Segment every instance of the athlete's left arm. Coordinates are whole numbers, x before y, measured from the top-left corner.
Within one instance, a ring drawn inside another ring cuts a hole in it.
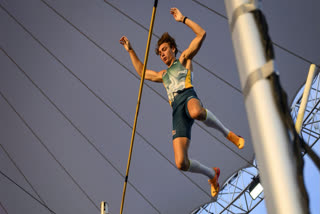
[[[186,64],[187,60],[192,60],[192,59],[197,53],[201,47],[202,44],[206,36],[206,31],[200,26],[189,18],[185,18],[180,11],[176,8],[172,8],[170,11],[171,15],[172,14],[176,21],[181,22],[185,21],[184,23],[193,30],[193,31],[196,35],[194,39],[191,42],[188,48],[182,52],[181,56],[180,56],[179,60],[182,64]]]

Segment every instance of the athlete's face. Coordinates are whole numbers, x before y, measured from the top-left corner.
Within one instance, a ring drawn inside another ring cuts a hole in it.
[[[174,47],[170,47],[168,43],[164,43],[160,45],[158,51],[159,49],[159,54],[162,61],[168,66],[170,66],[175,59],[175,49]]]

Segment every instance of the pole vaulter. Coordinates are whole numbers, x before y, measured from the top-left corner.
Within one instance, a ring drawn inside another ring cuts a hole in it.
[[[193,71],[192,60],[199,51],[206,36],[206,31],[198,24],[190,18],[182,14],[178,8],[171,8],[170,13],[177,22],[182,23],[193,31],[195,35],[194,39],[190,43],[187,49],[183,50],[181,54],[177,59],[178,48],[174,38],[170,36],[168,32],[163,33],[156,46],[156,54],[160,56],[161,61],[168,67],[158,72],[152,70],[146,69],[141,62],[132,47],[128,38],[124,36],[119,40],[129,54],[133,65],[138,74],[142,77],[145,70],[145,79],[155,82],[163,83],[168,95],[169,102],[172,108],[172,140],[176,166],[179,170],[202,174],[209,178],[208,182],[210,186],[212,198],[216,198],[220,189],[218,181],[220,170],[218,167],[208,167],[196,160],[189,158],[188,152],[191,139],[191,131],[194,120],[202,121],[206,126],[217,129],[221,134],[231,142],[239,149],[243,148],[245,143],[244,139],[228,129],[213,113],[204,107],[197,95],[194,88],[192,79],[193,75]]]
[[[195,35],[188,48],[183,51],[179,57],[177,57],[178,49],[174,38],[170,36],[168,32],[163,33],[156,45],[156,53],[167,67],[159,72],[148,69],[142,63],[133,49],[129,40],[126,36],[122,36],[120,43],[129,54],[134,68],[141,78],[155,82],[162,83],[166,89],[170,105],[172,108],[172,140],[176,166],[180,170],[204,175],[209,178],[208,182],[210,187],[211,197],[216,198],[220,189],[218,181],[220,170],[218,167],[208,167],[196,160],[189,158],[188,152],[191,139],[191,130],[195,120],[199,120],[209,127],[216,129],[239,149],[243,148],[245,144],[245,140],[241,137],[237,135],[224,125],[210,110],[206,109],[198,97],[193,85],[193,70],[192,61],[200,49],[206,37],[206,31],[198,24],[189,17],[183,15],[179,9],[172,7],[170,13],[176,22],[182,23],[193,31]],[[131,147],[129,156],[131,156]]]

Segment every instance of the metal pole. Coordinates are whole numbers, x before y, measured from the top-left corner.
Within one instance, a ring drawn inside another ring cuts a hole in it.
[[[297,181],[294,176],[296,176],[296,169],[292,158],[293,154],[292,150],[288,147],[289,143],[289,139],[286,130],[276,106],[275,99],[273,98],[271,84],[267,79],[261,78],[253,84],[249,85],[249,90],[245,90],[248,86],[247,81],[249,76],[267,64],[264,47],[261,41],[259,31],[253,15],[250,11],[250,7],[255,9],[254,1],[250,0],[225,0],[225,4],[231,31],[234,50],[241,83],[245,97],[245,104],[254,148],[259,167],[261,178],[265,192],[265,196],[268,213],[276,214],[281,213],[299,214],[304,213],[303,207]],[[241,7],[246,4],[247,8]]]
[[[137,103],[135,116],[134,123],[132,131],[131,143],[130,146],[128,160],[127,164],[126,175],[124,184],[123,189],[122,199],[121,203],[120,214],[122,214],[124,205],[126,190],[129,173],[130,166],[131,162],[131,158],[132,154],[134,141],[136,128],[140,105],[142,92],[143,88],[144,78],[145,80],[145,74],[148,58],[149,51],[153,28],[156,11],[158,0],[155,0],[154,3],[152,15],[150,25],[146,50],[145,55],[143,67],[143,71],[142,72],[140,85],[138,99]]]
[[[310,66],[308,75],[304,90],[300,106],[297,117],[295,127],[297,132],[300,134],[304,116],[307,103],[311,87],[313,78],[314,78],[316,72],[316,66],[315,64],[311,64]]]

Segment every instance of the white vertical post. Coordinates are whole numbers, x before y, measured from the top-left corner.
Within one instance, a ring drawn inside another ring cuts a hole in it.
[[[308,75],[304,90],[300,106],[297,117],[295,127],[297,132],[300,134],[301,129],[304,116],[307,103],[313,79],[315,75],[316,68],[315,64],[311,64],[310,66]]]
[[[261,178],[264,189],[266,202],[268,213],[277,214],[282,213],[299,214],[307,212],[303,208],[297,181],[295,178],[296,174],[296,167],[292,158],[294,154],[289,146],[289,141],[286,130],[276,106],[273,96],[270,82],[266,79],[261,79],[250,86],[245,97],[245,104],[248,117],[251,135],[258,164]],[[240,10],[236,13],[236,9],[245,4],[251,3],[252,7],[253,0],[225,0],[226,10],[230,24],[233,44],[239,74],[242,87],[244,90],[249,76],[251,74],[267,63],[265,56],[265,52],[253,14]]]
[[[109,214],[109,209],[108,204],[104,201],[102,201],[101,204],[100,208],[101,212],[101,214]]]

